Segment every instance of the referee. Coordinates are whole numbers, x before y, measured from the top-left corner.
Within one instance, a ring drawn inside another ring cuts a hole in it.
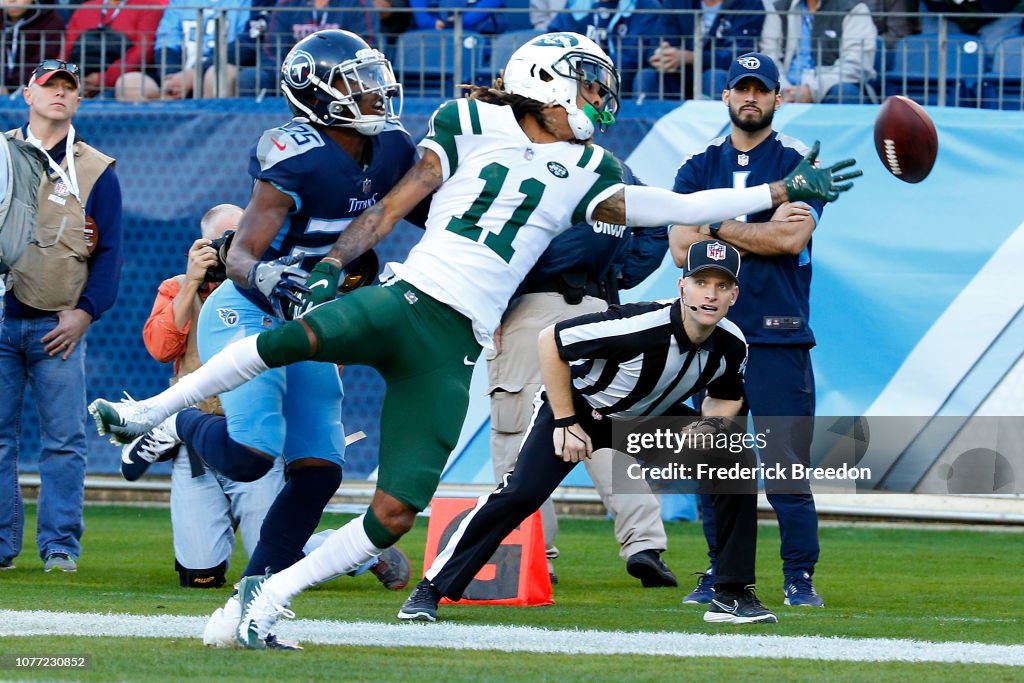
[[[398,613],[399,619],[434,621],[441,596],[457,601],[477,572],[487,563],[504,538],[544,502],[578,462],[590,457],[594,450],[613,446],[612,424],[616,421],[666,415],[697,415],[683,402],[703,391],[702,416],[737,416],[743,401],[743,372],[747,345],[738,327],[723,319],[739,294],[740,253],[722,241],[710,240],[693,244],[689,249],[678,300],[621,305],[546,327],[539,339],[540,363],[545,390],[513,471],[505,476],[495,491],[483,497],[455,532]],[[721,537],[715,597],[705,615],[705,621],[731,623],[777,622],[776,616],[762,606],[752,591],[756,537],[756,497],[716,495],[714,501]]]

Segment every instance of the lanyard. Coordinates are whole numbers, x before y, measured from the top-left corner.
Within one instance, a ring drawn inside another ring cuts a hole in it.
[[[19,32],[21,27],[25,20],[20,18],[14,25],[11,30],[10,47],[9,46],[7,72],[12,77],[17,66],[17,55],[19,44]]]
[[[62,180],[72,194],[82,203],[80,195],[75,164],[73,147],[75,135],[74,126],[69,124],[69,129],[66,141],[65,158],[69,169],[65,172],[61,165],[56,163],[47,150],[43,148],[41,141],[33,135],[30,128],[27,129],[26,141],[40,149],[45,153],[48,159],[50,170]]]

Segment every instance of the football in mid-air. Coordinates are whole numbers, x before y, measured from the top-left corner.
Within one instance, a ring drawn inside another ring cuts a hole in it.
[[[934,166],[938,149],[938,140],[935,126],[923,108],[911,99],[901,96],[891,96],[885,100],[876,118],[874,132],[874,140],[877,153],[884,166],[897,178],[909,183],[918,183],[927,177]]]

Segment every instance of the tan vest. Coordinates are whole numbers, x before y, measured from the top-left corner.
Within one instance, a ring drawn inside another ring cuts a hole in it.
[[[171,385],[175,384],[181,377],[194,371],[202,365],[198,351],[197,339],[198,317],[203,302],[197,294],[194,298],[192,309],[192,318],[186,338],[186,347],[184,355],[180,359],[176,376],[169,381]],[[217,415],[225,415],[218,396],[214,396],[199,403],[195,406],[204,412]],[[185,282],[185,274],[174,277],[175,281],[181,289]]]
[[[84,207],[98,178],[115,160],[81,141],[76,141],[73,149],[81,202],[61,185],[61,192],[56,187],[57,178],[50,171],[42,175],[39,190],[39,218],[34,241],[27,248],[12,270],[11,288],[18,299],[25,304],[39,310],[54,311],[68,310],[76,307],[87,280],[89,251],[85,231],[87,220]],[[20,127],[7,133],[15,139],[24,140]],[[68,162],[65,158],[60,166],[66,171]]]

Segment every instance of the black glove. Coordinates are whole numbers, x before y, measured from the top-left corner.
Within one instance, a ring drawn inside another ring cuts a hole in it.
[[[287,312],[301,304],[301,295],[307,294],[309,290],[303,283],[309,273],[295,265],[303,260],[304,254],[298,253],[270,261],[255,264],[248,274],[247,280],[250,287],[259,290],[269,302],[275,315],[282,319],[289,319]]]
[[[847,159],[839,162],[828,168],[815,168],[821,142],[816,140],[811,150],[792,172],[783,178],[789,202],[822,199],[830,202],[836,200],[840,193],[852,189],[853,183],[836,184],[861,176],[863,172],[858,169],[837,175],[836,172],[854,165],[856,159]]]

